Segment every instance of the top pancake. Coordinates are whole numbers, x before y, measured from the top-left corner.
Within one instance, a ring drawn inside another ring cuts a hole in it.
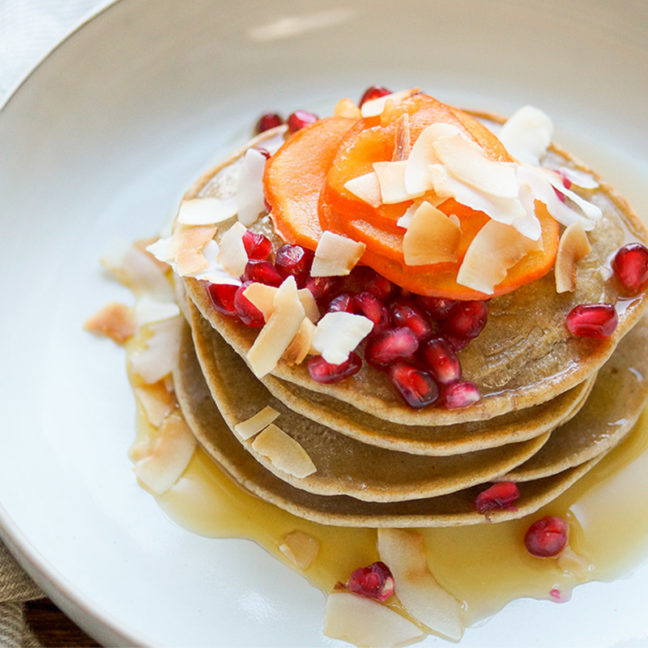
[[[328,385],[316,383],[310,378],[305,364],[291,367],[281,363],[272,371],[275,377],[336,398],[378,418],[406,425],[445,425],[486,419],[547,401],[582,382],[598,370],[611,354],[619,341],[636,323],[648,304],[645,292],[632,299],[624,299],[614,278],[609,278],[609,260],[616,250],[630,240],[648,240],[646,229],[628,204],[610,186],[599,180],[600,186],[592,190],[576,189],[580,195],[601,208],[603,216],[593,231],[588,234],[593,251],[578,264],[577,287],[573,293],[556,294],[553,272],[506,295],[490,300],[488,323],[478,338],[459,354],[465,377],[479,386],[483,398],[478,403],[461,409],[448,410],[436,405],[415,411],[403,403],[387,376],[365,365],[358,374],[339,383]],[[603,340],[574,337],[568,331],[565,324],[567,313],[579,303],[620,302],[624,308],[618,308],[619,321],[616,331],[610,338]],[[203,284],[193,279],[185,279],[185,285],[189,296],[206,319],[241,356],[245,357],[258,332],[218,313],[212,306]],[[241,151],[203,175],[186,194],[185,199],[210,196],[227,197],[232,195],[237,163],[241,156]],[[553,146],[541,162],[553,168],[564,166],[578,169],[597,176],[558,147]],[[273,236],[267,215],[250,228]],[[252,141],[249,147],[276,134],[269,132]]]

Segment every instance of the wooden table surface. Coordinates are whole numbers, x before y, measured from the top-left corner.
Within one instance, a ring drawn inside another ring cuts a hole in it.
[[[97,642],[88,636],[70,620],[48,599],[40,599],[26,603],[25,619],[28,625],[41,644],[49,648],[87,648],[101,646]]]

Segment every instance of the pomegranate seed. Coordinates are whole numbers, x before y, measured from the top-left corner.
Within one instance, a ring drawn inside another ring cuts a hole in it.
[[[473,383],[468,381],[454,383],[446,387],[444,394],[444,404],[447,409],[453,409],[465,407],[473,404],[477,402],[481,399],[481,395],[477,386]]]
[[[290,275],[294,276],[299,287],[302,288],[308,277],[308,273],[314,256],[313,252],[298,245],[283,244],[277,251],[275,257],[275,265],[280,275],[285,278]]]
[[[612,262],[612,267],[617,277],[623,286],[634,293],[644,288],[648,280],[648,248],[640,243],[631,243],[620,248],[616,254]]]
[[[308,125],[316,122],[319,118],[316,114],[303,110],[297,110],[289,115],[287,120],[288,130],[291,134],[296,132]]]
[[[618,323],[618,317],[614,306],[606,303],[600,304],[585,304],[579,305],[572,309],[567,316],[567,326],[569,330],[573,335],[581,337],[598,338],[606,338],[611,336],[614,332]]]
[[[322,356],[313,356],[308,363],[308,370],[311,378],[317,382],[326,384],[338,382],[355,374],[359,371],[362,365],[362,359],[356,354],[352,352],[346,362],[336,365],[326,362]]]
[[[347,583],[347,587],[350,592],[369,598],[375,599],[382,602],[387,600],[394,593],[394,581],[393,576],[390,570],[384,563],[379,561],[372,564],[366,567],[357,569],[351,574]]]
[[[272,251],[272,245],[270,240],[264,235],[247,230],[242,238],[243,244],[249,259],[259,259],[264,260],[268,258]]]
[[[367,360],[373,364],[380,366],[387,366],[396,360],[408,358],[414,354],[418,348],[419,343],[412,331],[408,328],[404,327],[383,330],[372,336],[366,347],[365,356]]]
[[[486,323],[488,314],[488,307],[485,301],[467,301],[457,303],[450,311],[447,317],[443,322],[442,327],[444,331],[451,335],[469,340],[477,337],[484,327]]]
[[[354,297],[353,300],[356,312],[363,315],[369,319],[374,323],[373,331],[377,332],[388,327],[390,322],[389,311],[375,295],[367,291],[363,291]]]
[[[257,282],[275,287],[280,285],[283,280],[282,276],[278,273],[274,265],[269,261],[257,259],[250,259],[246,265],[244,274],[241,278],[242,281]]]
[[[421,311],[409,300],[401,299],[392,303],[390,307],[392,319],[395,326],[403,326],[409,328],[415,335],[418,340],[421,341],[431,336],[433,331],[432,327]]]
[[[245,281],[236,291],[234,297],[234,306],[241,321],[249,327],[260,327],[264,325],[265,321],[262,312],[248,299],[243,294],[244,290],[253,282],[250,281]]]
[[[475,509],[482,514],[492,510],[501,510],[510,508],[513,502],[519,498],[520,494],[518,487],[514,482],[507,481],[505,482],[497,482],[485,490],[479,493],[475,500]]]
[[[235,316],[237,313],[234,303],[234,299],[238,286],[227,284],[215,284],[211,283],[207,285],[207,290],[214,308],[225,315]]]
[[[305,288],[310,290],[316,300],[323,300],[339,290],[342,284],[342,277],[311,277],[306,281]]]
[[[556,516],[545,516],[531,525],[527,531],[524,538],[524,542],[527,549],[530,554],[536,557],[550,557],[555,556],[562,551],[567,542],[568,536],[568,524],[563,518]]]
[[[442,321],[447,317],[452,309],[458,302],[454,300],[434,297],[428,297],[417,294],[416,298],[419,304],[428,314],[434,321]]]
[[[444,338],[434,338],[427,341],[423,348],[423,354],[427,362],[427,366],[430,372],[438,383],[445,386],[457,382],[461,379],[462,371],[460,363],[455,353],[449,343]]]
[[[256,132],[260,133],[276,127],[282,125],[284,122],[283,118],[277,113],[267,113],[262,115],[258,121],[256,127]]]
[[[445,333],[444,337],[452,349],[457,352],[463,349],[469,345],[470,339],[456,337]]]
[[[355,313],[354,300],[352,295],[348,293],[342,293],[334,298],[330,303],[327,310],[329,312],[342,312]]]
[[[435,402],[439,396],[439,389],[431,374],[404,362],[397,362],[391,366],[389,374],[392,381],[400,394],[409,406],[416,409],[419,409]]]
[[[374,276],[364,283],[364,290],[374,295],[383,302],[389,299],[393,294],[395,287],[391,281],[384,277],[375,273]]]
[[[373,85],[366,89],[361,98],[359,104],[360,108],[365,102],[375,99],[391,94],[393,92],[385,87]]]

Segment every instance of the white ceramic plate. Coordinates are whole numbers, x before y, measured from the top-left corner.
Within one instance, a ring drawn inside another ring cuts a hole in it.
[[[249,541],[202,539],[174,525],[135,482],[126,453],[133,438],[133,406],[119,350],[80,331],[85,317],[110,299],[127,299],[123,291],[101,275],[96,260],[108,239],[130,239],[155,233],[189,182],[224,151],[245,138],[256,117],[266,109],[328,108],[339,95],[357,96],[369,83],[399,88],[417,85],[447,101],[506,113],[526,102],[545,108],[559,126],[557,138],[604,173],[641,211],[647,208],[646,120],[648,56],[648,5],[636,1],[615,5],[604,0],[525,2],[517,0],[303,1],[123,0],[92,20],[51,54],[12,97],[0,115],[0,193],[2,209],[2,356],[3,432],[0,436],[1,533],[41,585],[74,619],[101,642],[163,645],[312,646],[336,644],[321,636],[324,597]],[[646,646],[645,601],[648,573],[645,565],[624,581],[581,587],[567,606],[519,600],[487,623],[466,632],[463,647]],[[426,646],[443,643],[430,637]]]

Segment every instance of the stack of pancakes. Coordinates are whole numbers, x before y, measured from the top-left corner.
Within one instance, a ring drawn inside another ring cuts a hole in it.
[[[646,240],[645,228],[624,200],[602,181],[596,189],[578,190],[584,198],[600,207],[604,216],[589,236],[592,252],[579,263],[575,292],[557,294],[553,272],[489,303],[489,320],[481,335],[459,354],[465,378],[478,384],[483,399],[465,408],[447,410],[441,404],[414,411],[403,402],[385,375],[369,366],[340,383],[326,385],[312,381],[304,364],[291,367],[281,362],[272,373],[258,380],[246,365],[245,356],[259,331],[215,311],[203,282],[187,277],[176,282],[186,320],[178,368],[174,373],[175,388],[184,416],[201,445],[240,485],[264,499],[303,518],[334,525],[377,527],[414,527],[460,525],[505,520],[529,514],[551,501],[587,472],[630,432],[648,396],[648,322],[640,319],[648,303],[645,293],[629,298],[610,272],[610,258],[629,240]],[[275,424],[302,447],[316,468],[307,476],[296,476],[236,434],[234,428],[268,406],[279,412]],[[620,324],[608,340],[571,336],[565,324],[567,315],[578,303],[616,303]],[[230,197],[240,152],[202,177],[184,198]],[[495,481],[515,481],[521,494],[514,507],[489,512],[488,517],[475,511],[476,495]],[[592,173],[555,146],[542,162],[555,168],[565,166]],[[250,228],[277,240],[267,215]]]

